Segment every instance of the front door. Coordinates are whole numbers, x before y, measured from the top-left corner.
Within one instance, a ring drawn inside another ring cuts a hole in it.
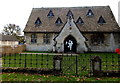
[[[76,50],[77,43],[74,37],[70,35],[64,40],[64,52],[67,53],[71,52],[69,53],[74,52],[75,54]]]

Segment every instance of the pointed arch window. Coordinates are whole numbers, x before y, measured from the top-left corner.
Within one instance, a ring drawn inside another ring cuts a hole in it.
[[[39,17],[38,17],[36,21],[35,20],[35,25],[38,26],[40,26],[41,23],[42,25],[42,23]]]
[[[53,17],[54,15],[55,14],[51,11],[53,10],[50,10],[47,16],[48,17]]]
[[[55,23],[57,25],[59,25],[63,23],[61,19],[59,18],[61,17],[58,17]]]
[[[81,17],[79,17],[76,22],[78,24],[84,24],[84,22]]]
[[[67,18],[73,17],[73,13],[69,10],[66,16],[69,17]]]
[[[91,9],[89,9],[86,15],[87,16],[94,16],[94,15]]]
[[[31,37],[31,43],[37,43],[37,35],[36,34],[32,34]]]
[[[100,16],[98,22],[100,24],[105,24],[106,22],[102,16]]]

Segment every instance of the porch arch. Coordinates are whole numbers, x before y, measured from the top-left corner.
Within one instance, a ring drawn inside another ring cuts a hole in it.
[[[68,52],[72,53],[70,52],[76,53],[77,47],[77,42],[75,38],[71,35],[70,35],[66,37],[64,41],[64,52],[66,53],[70,53]]]

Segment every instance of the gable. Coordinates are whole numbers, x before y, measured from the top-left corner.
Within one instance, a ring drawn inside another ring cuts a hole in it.
[[[84,22],[84,24],[80,25],[81,24],[76,24],[82,33],[83,32],[94,32],[98,31],[105,32],[116,32],[120,31],[120,29],[117,23],[111,10],[109,6],[93,6],[91,7],[70,7],[54,8],[33,8],[30,16],[27,23],[25,28],[24,31],[25,32],[57,32],[59,33],[67,21],[67,14],[71,14],[75,17],[74,18],[75,23],[80,16]],[[100,16],[103,16],[106,22],[106,24],[101,25],[98,23],[97,23]],[[38,27],[36,28],[34,23],[39,16],[40,20],[43,23]],[[62,24],[59,26],[58,27],[55,23],[58,18],[58,17],[62,20]],[[86,15],[90,9],[91,11],[92,9],[92,13],[95,14],[91,17],[87,16]],[[50,12],[50,9],[54,15],[52,18],[48,18],[47,16]]]
[[[78,28],[72,18],[71,21],[69,18],[68,20],[64,27],[61,31],[60,34],[56,37],[56,41],[59,43],[59,42],[63,42],[64,40],[67,36],[72,35],[77,41],[81,41],[84,42],[85,40],[84,36],[82,34],[79,30],[79,28]]]

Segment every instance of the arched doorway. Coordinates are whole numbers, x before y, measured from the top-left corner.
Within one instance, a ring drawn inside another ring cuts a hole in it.
[[[72,52],[76,52],[77,43],[75,38],[72,36],[70,35],[67,37],[66,38],[64,41],[64,51],[65,53]]]

